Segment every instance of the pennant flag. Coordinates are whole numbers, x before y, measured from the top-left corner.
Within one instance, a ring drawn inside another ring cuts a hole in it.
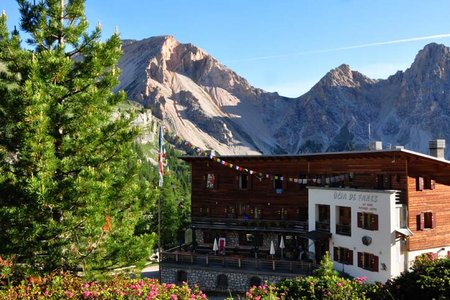
[[[159,140],[159,183],[159,187],[161,187],[163,186],[164,166],[164,159],[166,155],[163,138],[163,126],[160,127]]]

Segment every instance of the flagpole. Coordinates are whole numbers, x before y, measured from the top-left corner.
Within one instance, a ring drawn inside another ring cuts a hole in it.
[[[162,122],[160,126],[159,137],[159,155],[158,159],[159,179],[159,183],[158,185],[160,189],[160,192],[158,196],[158,258],[159,268],[158,266],[159,272],[159,281],[161,284],[162,280],[161,266],[162,264],[162,255],[161,228],[161,199],[162,195],[163,177],[164,168],[163,163],[164,150],[163,141],[163,127]]]
[[[158,262],[159,278],[159,282],[162,283],[161,268],[162,259],[161,242],[161,189],[158,198]]]

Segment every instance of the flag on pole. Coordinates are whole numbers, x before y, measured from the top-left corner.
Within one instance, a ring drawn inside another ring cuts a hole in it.
[[[163,138],[163,127],[161,124],[160,128],[159,137],[159,187],[162,187],[163,185],[164,165],[164,159],[166,155]]]

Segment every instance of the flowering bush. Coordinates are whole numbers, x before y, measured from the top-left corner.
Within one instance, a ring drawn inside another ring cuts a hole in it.
[[[333,270],[333,265],[328,255],[321,262],[320,268],[315,272],[315,276],[299,277],[295,279],[288,279],[280,282],[279,284],[270,286],[265,285],[251,288],[246,294],[246,299],[253,300],[278,299],[340,299],[369,299],[368,295],[375,295],[379,290],[379,285],[365,283],[366,278],[362,277],[353,279],[349,279],[338,276],[337,272]]]
[[[30,277],[24,280],[19,284],[10,286],[0,291],[0,299],[105,299],[156,299],[179,300],[195,300],[206,299],[206,295],[196,287],[192,289],[186,284],[179,286],[172,284],[159,284],[157,280],[149,279],[131,279],[120,277],[114,277],[113,279],[104,281],[87,281],[77,276],[65,273],[60,274],[53,274],[46,276],[42,276]]]
[[[402,273],[401,275],[388,281],[385,285],[383,290],[385,294],[386,298],[405,299],[450,299],[450,258],[436,258],[427,254],[425,254],[416,258],[411,271]]]
[[[269,285],[265,284],[257,287],[255,286],[251,287],[246,293],[246,299],[253,300],[271,300],[280,299],[277,295],[277,288],[273,285]]]

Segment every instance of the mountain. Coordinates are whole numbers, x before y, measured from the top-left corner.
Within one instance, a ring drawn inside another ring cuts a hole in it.
[[[183,138],[198,146],[215,150],[222,154],[270,154],[367,149],[370,125],[372,140],[382,140],[385,145],[402,145],[409,149],[427,153],[428,140],[439,138],[450,140],[450,49],[442,45],[430,44],[420,51],[410,68],[403,72],[400,71],[384,80],[371,79],[343,64],[327,73],[309,92],[297,98],[288,98],[253,87],[243,78],[194,45],[180,43],[171,36],[160,36],[139,41],[125,40],[123,44],[124,54],[119,64],[122,71],[120,84],[116,89],[124,89],[131,99],[150,109],[155,116],[163,120],[166,126]]]

